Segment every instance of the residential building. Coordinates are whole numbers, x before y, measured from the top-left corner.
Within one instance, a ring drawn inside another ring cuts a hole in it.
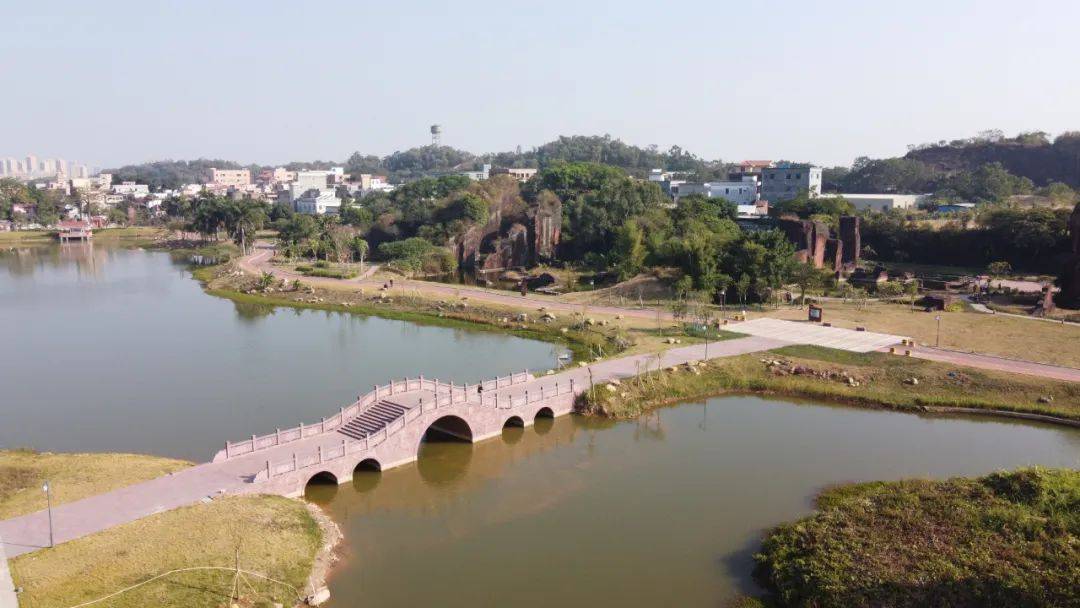
[[[683,182],[673,183],[670,187],[671,194],[677,203],[680,198],[693,194],[699,194],[711,198],[722,198],[738,205],[753,205],[758,199],[758,183],[752,176],[748,176],[742,180],[734,181],[720,181],[700,183]]]
[[[484,181],[489,178],[492,168],[490,164],[484,164],[480,170],[476,171],[464,171],[457,174],[467,177],[473,181]]]
[[[773,203],[786,201],[796,197],[801,192],[807,192],[811,198],[821,195],[822,171],[820,167],[805,165],[786,165],[786,164],[761,170],[761,187],[760,194],[762,198]]]
[[[532,168],[507,168],[499,167],[490,169],[490,175],[504,174],[509,175],[521,182],[526,182],[538,173],[538,169]]]
[[[214,186],[237,187],[237,188],[245,186],[251,183],[250,169],[223,169],[211,168],[209,183]]]
[[[24,167],[26,176],[31,176],[37,174],[40,169],[38,159],[34,154],[30,154],[26,156]]]
[[[834,195],[842,198],[851,203],[855,210],[887,211],[893,209],[916,209],[923,203],[929,201],[930,195],[882,194],[857,194],[842,193]]]
[[[295,172],[287,170],[283,167],[279,167],[272,169],[266,169],[261,172],[259,176],[258,181],[265,184],[277,184],[292,181],[295,177]]]
[[[116,195],[127,196],[138,198],[146,197],[149,196],[149,186],[144,184],[140,184],[130,181],[126,181],[112,186],[112,193]]]
[[[340,211],[341,201],[333,190],[327,189],[309,189],[294,200],[295,211],[299,213],[317,215],[332,214],[336,214]]]

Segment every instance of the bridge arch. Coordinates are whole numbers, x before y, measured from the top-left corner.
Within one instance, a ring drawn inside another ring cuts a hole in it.
[[[354,468],[354,472],[382,472],[382,466],[380,462],[374,458],[365,458],[356,464]]]
[[[554,418],[554,413],[551,407],[544,406],[539,409],[536,413],[534,419],[545,418]]]
[[[336,493],[339,481],[337,476],[329,471],[323,470],[312,475],[308,478],[303,487],[304,494],[309,498],[318,502],[323,501],[331,497]]]
[[[458,416],[452,415],[445,415],[430,423],[421,438],[421,442],[456,441],[472,442],[474,435],[472,428],[466,420]]]
[[[521,416],[515,415],[511,415],[504,421],[503,426],[504,429],[509,428],[524,427],[524,421]]]

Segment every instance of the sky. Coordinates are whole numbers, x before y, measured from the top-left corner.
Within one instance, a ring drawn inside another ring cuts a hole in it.
[[[295,160],[343,160],[356,151],[380,156],[430,142],[429,125],[442,124],[444,144],[476,152],[527,149],[566,134],[607,134],[637,145],[677,146],[712,160],[783,159],[847,165],[857,156],[902,156],[908,144],[969,137],[981,130],[1061,132],[1080,129],[1080,1],[882,1],[563,1],[275,1],[9,0],[0,4],[0,75],[7,85],[0,99],[0,156],[64,157],[104,167],[161,159],[223,158],[244,163],[274,164]]]

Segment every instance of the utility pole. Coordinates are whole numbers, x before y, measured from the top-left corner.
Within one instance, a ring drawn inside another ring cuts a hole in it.
[[[47,500],[47,507],[49,530],[49,546],[50,548],[54,547],[54,540],[53,521],[51,509],[51,487],[49,482],[47,479],[43,485],[43,491],[45,492]]]
[[[935,319],[937,323],[937,334],[936,336],[935,347],[940,347],[941,323],[941,315],[935,315]]]

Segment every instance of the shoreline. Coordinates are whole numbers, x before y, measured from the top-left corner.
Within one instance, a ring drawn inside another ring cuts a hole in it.
[[[329,600],[328,583],[333,569],[340,559],[337,550],[344,542],[344,535],[339,526],[319,505],[300,498],[311,516],[319,527],[322,535],[322,543],[313,560],[311,571],[307,578],[307,597],[316,597],[324,591]],[[297,606],[306,605],[302,600]]]
[[[579,396],[574,409],[580,414],[616,420],[633,419],[655,409],[726,395],[775,396],[819,401],[837,405],[939,416],[961,415],[1032,422],[1080,429],[1080,410],[1062,415],[1052,411],[1038,411],[1037,406],[1016,405],[996,403],[977,394],[965,393],[959,388],[945,388],[945,396],[920,393],[916,385],[908,385],[907,378],[923,375],[924,381],[952,373],[950,366],[925,362],[915,363],[915,373],[909,368],[898,369],[906,379],[901,384],[891,386],[886,364],[911,365],[912,361],[871,355],[844,366],[858,370],[852,378],[866,374],[867,368],[880,374],[869,383],[865,378],[853,385],[846,382],[834,382],[849,372],[834,369],[838,364],[823,357],[816,359],[810,354],[795,355],[799,360],[795,367],[814,365],[824,368],[830,379],[812,374],[790,375],[773,371],[775,359],[791,357],[780,349],[761,358],[761,353],[734,359],[716,360],[690,365],[670,367],[658,374],[648,374],[626,379],[617,384],[605,383]],[[1071,383],[1045,384],[1046,391],[1066,391],[1064,405],[1071,407],[1080,405],[1075,399],[1076,390]],[[994,374],[982,379],[992,385],[1017,381],[1006,374]],[[864,383],[869,387],[869,394],[850,394]],[[1018,388],[1030,394],[1036,383]],[[989,391],[1002,390],[1000,386],[990,386]]]

